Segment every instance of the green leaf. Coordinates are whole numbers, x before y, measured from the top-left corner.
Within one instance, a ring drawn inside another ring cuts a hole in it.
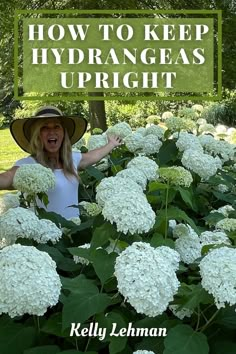
[[[127,328],[127,324],[126,322],[120,313],[116,312],[111,312],[105,315],[103,314],[97,316],[96,319],[99,324],[99,327],[106,328],[106,336],[104,341],[108,341],[110,342],[109,347],[109,353],[112,354],[120,353],[125,347],[127,342],[128,338],[127,336],[115,335],[119,333],[120,329],[125,328]]]
[[[75,294],[73,293],[68,297],[66,302],[63,307],[62,314],[62,321],[63,327],[62,325],[63,330],[71,326],[71,323],[82,323],[88,319],[92,316],[98,313],[102,312],[111,304],[111,300],[107,294],[99,293],[96,287],[93,291],[90,287],[89,292],[86,288]]]
[[[110,238],[114,238],[114,239],[118,237],[118,234],[115,228],[112,224],[104,222],[102,225],[96,228],[93,234],[90,247],[93,248],[97,248],[107,243]]]
[[[194,310],[200,303],[205,304],[209,304],[214,303],[212,296],[207,293],[205,289],[203,289],[200,283],[196,285],[194,284],[190,285],[184,284],[186,283],[181,283],[181,285],[176,296],[178,297],[176,298],[180,298],[180,302],[182,306],[191,310]]]
[[[198,233],[199,233],[198,229],[196,225],[190,217],[182,210],[177,207],[169,207],[167,210],[167,216],[168,220],[169,220],[173,219],[178,221],[179,222],[185,221]],[[166,219],[165,210],[161,210],[157,212],[156,222],[154,226],[154,228],[158,228],[163,222]]]
[[[106,176],[103,173],[93,166],[90,166],[85,169],[88,174],[93,177],[98,181],[100,181]]]
[[[24,354],[46,354],[44,353],[51,354],[58,354],[60,352],[60,348],[58,346],[54,345],[49,345],[45,346],[42,346],[34,347],[30,349],[24,351]]]
[[[62,314],[61,312],[59,313],[55,313],[50,316],[41,328],[41,330],[42,332],[54,335],[58,337],[67,337],[68,335],[67,333],[63,333],[62,328]]]
[[[186,325],[178,325],[173,328],[168,332],[168,336],[164,339],[165,349],[163,353],[164,354],[208,354],[209,352],[209,347],[207,341],[207,337],[202,333],[195,332],[190,326]]]
[[[215,322],[227,328],[234,329],[236,329],[236,319],[235,306],[231,307],[222,308],[216,318]]]
[[[173,240],[169,238],[165,239],[164,238],[161,234],[155,233],[154,233],[152,238],[150,242],[150,245],[153,247],[166,246],[174,249],[175,247],[174,241]]]
[[[164,141],[159,151],[158,155],[159,161],[159,165],[162,166],[167,164],[171,161],[175,161],[178,154],[178,150],[174,141],[175,140],[168,140]]]
[[[196,206],[194,206],[193,200],[193,196],[191,192],[190,191],[180,187],[177,188],[177,189],[179,192],[183,201],[195,211],[197,211]]]
[[[32,347],[36,338],[36,332],[35,328],[31,327],[24,326],[20,323],[16,323],[7,316],[2,315],[0,319],[0,354],[17,354],[22,353],[26,349]]]
[[[93,254],[92,259],[92,264],[97,275],[101,281],[102,285],[111,277],[113,276],[114,272],[114,266],[117,255],[118,254],[113,252],[109,254],[104,250],[103,249],[99,249]]]
[[[222,339],[212,343],[210,346],[211,352],[215,354],[235,354],[236,352],[236,343],[234,342],[229,341],[225,340],[222,337]]]
[[[88,279],[82,274],[74,278],[70,278],[60,277],[61,278],[62,286],[63,289],[66,289],[75,294],[80,293],[84,293],[84,292],[86,288],[87,293],[93,294],[97,292],[97,288],[95,285],[93,280]]]

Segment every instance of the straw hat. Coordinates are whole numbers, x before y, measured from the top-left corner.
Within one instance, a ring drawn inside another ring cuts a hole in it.
[[[17,119],[12,122],[10,126],[10,130],[13,137],[18,145],[26,152],[30,153],[30,142],[32,129],[35,122],[42,118],[50,118],[54,117],[59,119],[62,123],[63,126],[67,131],[72,145],[80,139],[86,131],[87,125],[87,121],[83,118],[76,116],[64,116],[61,111],[57,108],[53,106],[44,106],[39,109],[34,116],[26,118],[21,119]]]

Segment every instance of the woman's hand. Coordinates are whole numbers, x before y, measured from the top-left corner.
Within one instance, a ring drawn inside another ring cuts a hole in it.
[[[108,144],[113,145],[113,148],[120,146],[123,142],[121,138],[115,135],[109,135],[107,136],[108,140]]]

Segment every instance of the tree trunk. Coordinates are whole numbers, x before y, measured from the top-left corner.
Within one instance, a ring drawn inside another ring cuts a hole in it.
[[[106,120],[105,105],[104,100],[95,100],[97,99],[89,101],[89,109],[90,121],[91,131],[95,128],[99,128],[103,130],[104,132],[107,128]],[[90,91],[89,96],[99,97],[103,97],[103,92],[97,92],[91,93]]]

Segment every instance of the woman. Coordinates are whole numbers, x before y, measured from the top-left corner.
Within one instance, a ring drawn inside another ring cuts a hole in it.
[[[12,136],[21,148],[30,154],[30,156],[17,161],[11,169],[5,172],[0,174],[0,189],[13,189],[13,178],[18,167],[24,164],[32,164],[39,163],[53,170],[56,180],[56,187],[48,192],[49,203],[47,207],[47,211],[53,211],[60,214],[66,218],[70,218],[78,215],[78,208],[69,207],[69,206],[78,204],[78,190],[79,184],[78,169],[83,169],[96,163],[109,153],[116,147],[122,143],[120,138],[112,136],[108,137],[108,143],[104,146],[86,153],[76,152],[72,152],[72,144],[79,140],[85,132],[87,127],[87,123],[85,119],[73,116],[64,116],[60,110],[52,106],[47,106],[38,110],[35,116],[30,118],[20,119],[13,121],[10,128]]]

